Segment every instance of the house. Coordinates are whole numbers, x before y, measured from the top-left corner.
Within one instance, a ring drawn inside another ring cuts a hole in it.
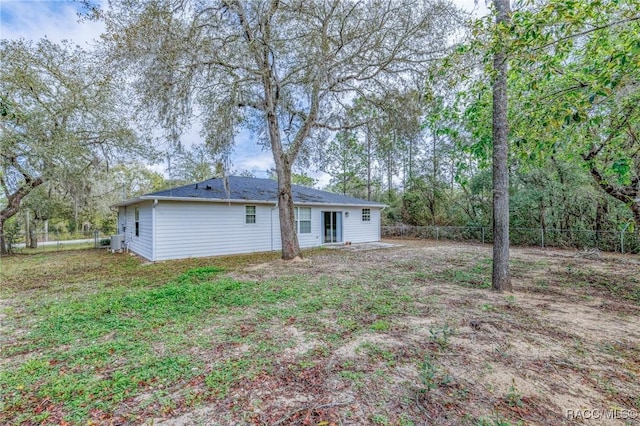
[[[116,204],[118,211],[118,232],[124,235],[124,241],[128,249],[152,261],[173,259],[280,250],[281,246],[279,218],[277,203],[277,182],[273,180],[231,176],[226,178],[215,178],[192,184],[148,194]],[[383,204],[301,186],[292,185],[297,230],[300,247],[305,248],[350,241],[354,243],[380,241],[380,217]]]

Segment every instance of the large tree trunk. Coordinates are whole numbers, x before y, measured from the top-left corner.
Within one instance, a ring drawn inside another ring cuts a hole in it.
[[[294,207],[291,184],[291,175],[293,162],[288,153],[285,153],[282,144],[277,117],[275,112],[274,103],[270,103],[271,109],[267,111],[266,115],[269,131],[270,140],[276,168],[276,173],[278,180],[278,204],[282,253],[282,259],[289,260],[302,257],[301,251],[299,247],[294,212]],[[273,93],[270,85],[265,83],[265,92],[267,100],[272,100]]]
[[[4,229],[5,219],[0,217],[0,255],[4,255],[8,254],[8,247],[6,246],[6,242],[4,233]]]
[[[583,156],[589,167],[590,174],[601,189],[606,193],[616,199],[628,205],[632,213],[636,227],[640,230],[640,176],[637,175],[632,178],[630,184],[625,186],[614,186],[610,181],[603,177],[593,160],[601,150],[595,145],[589,153]]]
[[[635,223],[636,225],[636,229],[640,230],[640,197],[638,200],[632,203],[631,202],[630,208],[632,211],[634,218]]]
[[[278,182],[278,203],[281,239],[282,245],[282,259],[289,260],[302,257],[297,236],[297,231],[295,221],[294,206],[291,187],[291,164],[283,164],[283,167],[276,167]]]
[[[294,206],[292,194],[291,182],[292,162],[284,151],[281,142],[278,129],[277,120],[274,114],[268,114],[268,119],[270,130],[270,134],[272,149],[276,166],[276,173],[278,181],[278,205],[282,251],[282,259],[289,260],[302,257],[298,242],[294,211]]]
[[[504,47],[500,47],[494,54],[494,70],[496,74],[493,86],[493,209],[493,230],[494,234],[492,288],[497,291],[512,291],[512,286],[509,268],[509,174],[508,161],[507,72],[508,65]],[[497,11],[496,22],[497,26],[509,22],[510,5],[508,0],[493,0]]]
[[[4,234],[4,225],[7,220],[18,213],[21,202],[24,197],[30,193],[33,189],[42,184],[45,181],[40,177],[33,179],[25,175],[25,183],[12,194],[10,194],[7,200],[7,204],[0,212],[0,254],[8,254],[8,249],[6,245],[6,240]]]

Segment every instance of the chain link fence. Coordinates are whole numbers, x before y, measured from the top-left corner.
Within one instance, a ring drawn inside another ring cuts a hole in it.
[[[510,228],[510,241],[511,245],[585,249],[597,249],[602,251],[628,253],[640,253],[640,236],[638,232],[620,231],[605,231],[562,229],[523,228]],[[493,232],[491,227],[422,226],[398,225],[394,226],[382,226],[382,238],[404,238],[467,241],[486,243],[493,243]]]
[[[639,232],[619,231],[605,231],[562,229],[523,228],[510,228],[510,241],[513,246],[530,246],[583,249],[597,249],[602,251],[640,254],[640,236]],[[41,233],[32,233],[29,239],[24,233],[5,234],[5,243],[10,253],[31,253],[86,248],[108,248],[110,244],[110,236],[96,230],[90,233],[78,234],[60,234],[55,232]],[[493,233],[490,227],[423,226],[422,226],[397,225],[393,226],[382,226],[382,238],[404,238],[461,241],[488,243],[493,243]]]
[[[73,249],[100,248],[108,248],[110,244],[109,235],[104,234],[97,230],[92,232],[75,234],[51,232],[35,232],[28,235],[23,232],[19,233],[5,234],[4,239],[9,254],[19,254],[58,251]]]

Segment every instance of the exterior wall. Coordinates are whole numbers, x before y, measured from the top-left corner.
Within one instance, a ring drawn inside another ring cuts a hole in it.
[[[151,202],[142,203],[119,208],[118,232],[122,234],[122,226],[125,226],[125,240],[129,245],[130,250],[148,259],[156,261],[173,259],[280,250],[281,244],[278,210],[273,205],[199,202],[161,201],[154,206]],[[371,207],[371,222],[362,222],[362,208],[344,207],[337,206],[325,207],[311,206],[311,233],[298,235],[300,247],[305,248],[314,247],[322,245],[322,212],[327,211],[343,212],[343,235],[342,242],[349,241],[354,243],[380,241],[380,209]],[[246,224],[245,205],[256,205],[256,223]],[[134,215],[135,207],[140,208],[140,237],[135,237],[135,228]],[[349,217],[345,217],[345,212],[349,212]]]
[[[148,259],[153,259],[153,210],[152,201],[119,208],[118,217],[118,234],[125,234],[125,243],[130,250]],[[139,235],[135,236],[135,209],[139,208]]]
[[[245,204],[231,204],[200,202],[174,202],[160,201],[156,207],[156,235],[155,260],[212,256],[229,254],[268,251],[280,249],[279,228],[277,218],[277,209],[272,216],[272,205],[248,204],[256,206],[256,223],[249,224],[245,223]],[[274,231],[272,236],[272,217]]]
[[[311,207],[311,233],[298,234],[298,240],[300,248],[307,248],[320,246],[322,243],[321,216],[321,212],[320,208],[316,207]],[[304,207],[306,206],[300,205],[299,207]],[[280,245],[277,249],[281,249]],[[278,227],[278,234],[280,231]]]
[[[380,208],[371,207],[371,220],[368,222],[362,222],[362,207],[345,207],[343,208],[321,208],[320,211],[333,211],[342,212],[343,230],[343,235],[342,242],[362,243],[363,242],[374,242],[380,240]],[[348,218],[346,215],[348,212]]]

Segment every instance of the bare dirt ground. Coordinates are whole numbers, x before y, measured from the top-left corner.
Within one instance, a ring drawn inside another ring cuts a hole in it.
[[[236,279],[256,281],[302,275],[309,280],[325,280],[328,284],[370,277],[375,287],[411,296],[407,310],[370,318],[371,327],[351,334],[345,333],[332,345],[307,324],[297,324],[295,317],[283,324],[274,324],[274,333],[296,342],[281,354],[276,370],[234,386],[226,398],[174,417],[155,418],[153,423],[166,425],[251,423],[258,424],[347,424],[453,424],[495,425],[518,424],[565,425],[579,424],[608,425],[639,424],[640,394],[640,257],[597,252],[513,247],[511,252],[514,293],[498,294],[487,288],[490,283],[491,246],[435,241],[390,240],[384,242],[400,245],[376,250],[323,250],[295,263],[275,261],[247,266],[231,272]],[[328,309],[319,319],[326,329],[338,323],[340,314]]]

